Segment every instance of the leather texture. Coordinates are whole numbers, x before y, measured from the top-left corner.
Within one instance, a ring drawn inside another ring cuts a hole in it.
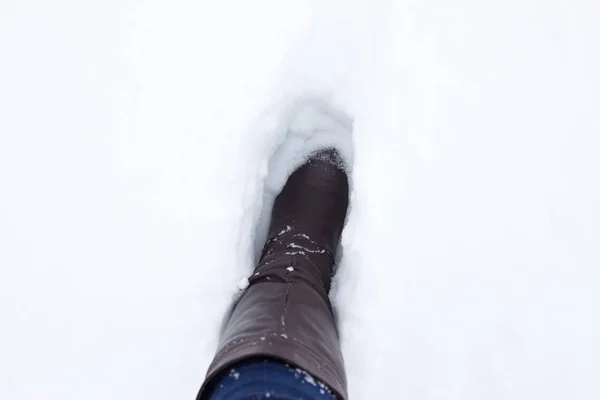
[[[342,167],[342,160],[334,149],[325,149],[314,153],[308,161],[291,174],[282,191],[275,200],[268,237],[258,264],[249,280],[249,285],[234,306],[224,325],[218,350],[196,400],[207,400],[216,377],[238,362],[255,357],[268,357],[280,360],[300,368],[328,386],[338,399],[346,400],[348,396],[344,362],[340,346],[339,335],[329,297],[329,292],[334,271],[335,254],[344,225],[348,206],[348,178]]]

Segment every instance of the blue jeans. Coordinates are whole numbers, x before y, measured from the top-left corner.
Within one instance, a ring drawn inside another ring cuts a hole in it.
[[[327,386],[317,380],[302,370],[281,362],[269,359],[250,359],[233,366],[226,375],[216,378],[212,393],[209,397],[210,400],[332,400],[336,399]]]

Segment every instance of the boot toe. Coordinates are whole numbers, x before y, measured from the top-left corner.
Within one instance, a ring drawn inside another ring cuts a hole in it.
[[[305,163],[292,173],[284,187],[283,191],[292,189],[301,185],[306,185],[323,191],[328,194],[343,198],[348,198],[348,178],[344,168],[344,161],[335,149],[328,148],[319,150],[309,156]]]

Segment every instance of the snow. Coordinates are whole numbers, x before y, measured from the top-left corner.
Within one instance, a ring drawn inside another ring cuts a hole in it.
[[[302,375],[303,375],[304,382],[305,381],[313,386],[317,386],[317,383],[313,377],[305,371],[300,369],[295,370]]]
[[[599,5],[591,0],[551,1],[332,0],[176,1],[130,0],[95,2],[3,1],[0,22],[0,399],[192,399],[217,347],[221,319],[238,290],[237,283],[251,273],[270,160],[285,138],[281,117],[296,98],[319,98],[353,118],[352,206],[343,238],[343,256],[332,295],[339,317],[352,399],[564,399],[599,399],[600,277],[600,199],[598,150],[600,146]]]
[[[231,369],[229,375],[229,376],[234,378],[234,380],[238,380],[240,377],[240,373],[235,370],[236,369]]]
[[[243,278],[239,281],[237,286],[240,291],[243,291],[248,288],[249,284],[249,280],[246,276],[245,278]],[[258,275],[258,273],[254,274],[257,275]]]

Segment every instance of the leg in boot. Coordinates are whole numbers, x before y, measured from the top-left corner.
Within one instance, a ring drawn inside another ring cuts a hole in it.
[[[218,400],[224,389],[237,390],[226,383],[243,379],[247,395],[263,396],[272,389],[273,395],[285,389],[256,385],[245,380],[262,370],[262,381],[285,381],[284,377],[277,378],[277,371],[285,375],[286,370],[304,377],[306,382],[316,384],[321,390],[317,393],[343,400],[347,399],[347,387],[343,359],[331,304],[328,296],[334,271],[335,254],[344,224],[348,206],[348,180],[340,154],[334,148],[321,148],[310,155],[305,162],[290,175],[284,187],[275,200],[267,240],[258,264],[249,280],[249,285],[234,307],[224,326],[218,351],[210,367],[205,381],[198,395],[199,400]],[[280,396],[284,399],[307,398],[316,400],[321,397],[307,397],[306,393],[292,397]],[[240,378],[240,369],[248,376]],[[250,386],[257,393],[248,393]]]

